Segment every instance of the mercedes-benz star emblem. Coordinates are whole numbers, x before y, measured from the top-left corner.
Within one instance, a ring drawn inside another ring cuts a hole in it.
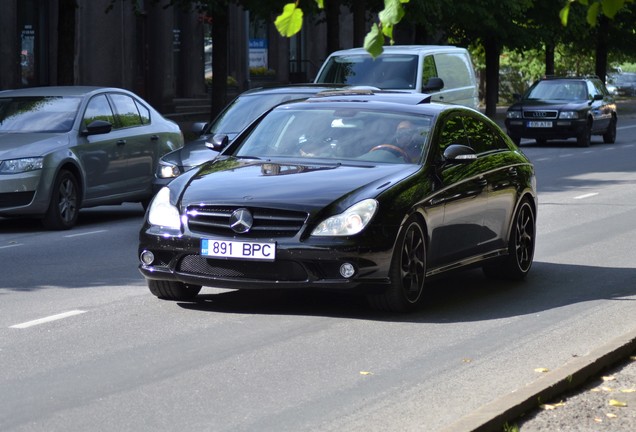
[[[229,221],[230,227],[234,232],[239,233],[246,233],[252,228],[253,224],[253,217],[251,213],[248,209],[243,208],[239,208],[233,212],[230,216]]]

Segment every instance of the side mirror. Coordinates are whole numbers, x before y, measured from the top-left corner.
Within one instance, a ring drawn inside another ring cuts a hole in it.
[[[229,143],[229,139],[227,135],[223,134],[217,134],[212,137],[212,142],[207,142],[206,141],[205,146],[215,151],[219,152],[225,148],[228,144]]]
[[[86,129],[83,130],[83,134],[88,136],[89,135],[105,134],[111,132],[112,128],[112,124],[110,122],[102,120],[95,120],[86,126]]]
[[[438,77],[431,77],[422,88],[422,92],[437,91],[441,90],[444,86],[444,83],[442,79]]]
[[[603,100],[604,96],[601,94],[596,94],[593,96],[593,100]]]
[[[452,144],[446,148],[443,154],[443,159],[445,163],[462,164],[469,163],[477,159],[477,156],[474,150],[470,147],[464,145],[456,144]]]

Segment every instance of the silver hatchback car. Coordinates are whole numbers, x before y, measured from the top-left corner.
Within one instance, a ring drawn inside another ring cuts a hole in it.
[[[6,217],[21,216],[41,218],[45,229],[69,229],[76,224],[79,208],[134,202],[148,203],[152,196],[152,185],[158,161],[164,154],[183,146],[183,135],[177,124],[164,118],[146,102],[132,92],[116,88],[77,86],[59,86],[0,91],[0,216]]]

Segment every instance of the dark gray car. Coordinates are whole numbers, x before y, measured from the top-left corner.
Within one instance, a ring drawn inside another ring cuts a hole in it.
[[[148,203],[152,195],[152,185],[159,158],[166,153],[183,146],[183,134],[175,123],[164,118],[146,102],[131,92],[118,88],[67,86],[17,89],[0,92],[0,217],[24,216],[40,218],[47,229],[69,229],[77,222],[79,208],[133,202]]]

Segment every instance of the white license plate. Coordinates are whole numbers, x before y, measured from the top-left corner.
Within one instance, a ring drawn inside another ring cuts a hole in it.
[[[224,241],[209,239],[202,239],[201,244],[201,255],[210,257],[243,259],[275,261],[276,247],[276,243],[245,242],[235,241]]]
[[[550,121],[530,121],[527,123],[527,127],[534,128],[549,128],[553,126],[553,123]]]

